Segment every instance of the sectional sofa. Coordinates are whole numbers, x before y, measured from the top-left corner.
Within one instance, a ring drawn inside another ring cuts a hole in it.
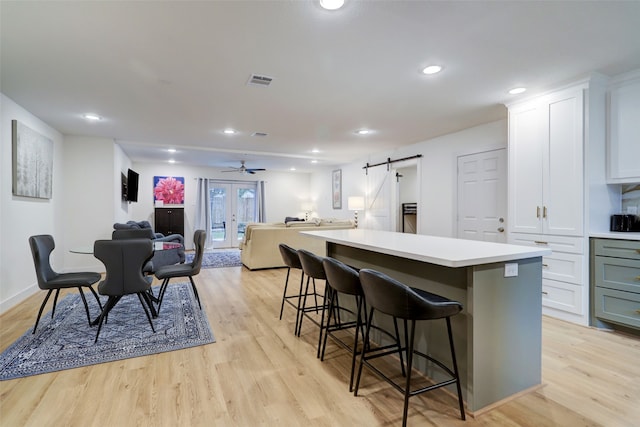
[[[355,228],[352,220],[316,219],[311,221],[301,222],[273,223],[251,223],[246,226],[244,239],[240,246],[241,252],[241,260],[244,266],[251,270],[282,267],[286,266],[282,260],[278,247],[280,243],[284,243],[296,249],[305,249],[322,256],[326,255],[325,243],[320,239],[316,239],[300,233],[302,231],[313,231]]]

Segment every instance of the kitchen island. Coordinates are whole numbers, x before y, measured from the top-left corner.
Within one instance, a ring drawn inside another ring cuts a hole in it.
[[[464,397],[468,411],[473,415],[487,410],[512,396],[534,389],[541,384],[541,328],[542,256],[552,253],[548,249],[430,236],[361,229],[304,232],[309,235],[326,241],[328,255],[357,268],[371,268],[382,272],[410,286],[423,289],[460,302],[464,307],[462,312],[451,319]],[[419,350],[446,361],[450,359],[445,325],[437,322],[423,322],[416,334],[416,342]],[[438,370],[431,371],[425,363],[417,363],[416,367],[435,380],[440,379]]]

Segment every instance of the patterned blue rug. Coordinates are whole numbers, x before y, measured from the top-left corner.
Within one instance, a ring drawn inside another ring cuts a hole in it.
[[[222,249],[205,252],[203,256],[202,268],[236,267],[242,265],[240,255],[240,251],[237,249]],[[185,255],[185,263],[190,263],[193,259],[195,253],[191,252]]]
[[[48,313],[42,316],[36,334],[32,334],[32,327],[20,338],[0,355],[0,381],[51,372],[192,347],[216,342],[204,311],[199,309],[190,285],[186,283],[172,283],[168,286],[158,318],[152,319],[157,333],[153,333],[143,309],[136,295],[129,295],[122,298],[109,314],[108,323],[103,324],[98,341],[94,344],[97,327],[89,327],[83,305],[78,293],[70,294],[57,304],[54,318]],[[99,308],[93,296],[89,294],[87,299],[92,317],[99,315]],[[154,287],[154,294],[158,295],[158,287]]]

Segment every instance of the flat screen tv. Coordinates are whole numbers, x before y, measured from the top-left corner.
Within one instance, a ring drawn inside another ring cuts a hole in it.
[[[132,202],[138,202],[138,188],[139,174],[132,170],[128,168],[127,177],[127,201]]]

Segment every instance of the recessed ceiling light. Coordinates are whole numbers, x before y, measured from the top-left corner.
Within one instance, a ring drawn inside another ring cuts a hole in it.
[[[313,153],[319,153],[320,151],[319,149],[315,148],[310,151]]]
[[[368,129],[360,129],[355,132],[360,135],[366,135],[372,132]]]
[[[320,0],[319,2],[321,6],[325,9],[330,10],[336,10],[340,8],[344,5],[345,0]]]
[[[437,65],[426,66],[422,71],[423,73],[429,75],[439,73],[442,69],[444,67]]]
[[[314,160],[316,159],[310,161],[312,162],[310,163],[314,164],[318,163],[318,160]]]
[[[291,171],[296,171],[296,168],[295,167],[291,167],[290,170]]]
[[[514,95],[524,93],[527,89],[523,87],[516,87],[518,88],[514,88],[508,91],[508,93]]]
[[[167,162],[172,164],[176,162],[174,159],[170,159],[171,160],[167,160],[169,161]]]
[[[85,113],[87,114],[83,114],[83,118],[85,118],[86,120],[95,121],[99,121],[103,119],[99,115],[92,113]]]
[[[234,129],[228,128],[223,131],[224,134],[234,134],[237,132]]]
[[[169,153],[176,153],[177,151],[176,149],[172,148],[171,148],[167,150]]]

